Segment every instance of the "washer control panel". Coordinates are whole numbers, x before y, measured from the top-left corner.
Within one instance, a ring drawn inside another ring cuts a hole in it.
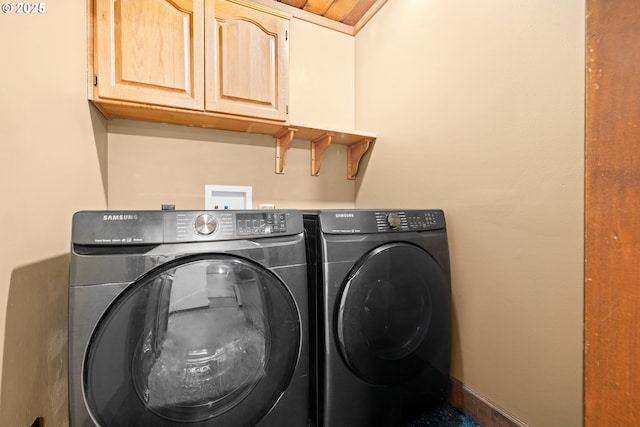
[[[155,211],[80,211],[73,215],[72,244],[93,246],[152,245],[164,243],[177,243],[248,239],[303,234],[303,214],[300,210],[283,209],[281,210],[226,210],[180,211],[169,210]]]
[[[233,216],[229,213],[225,213],[194,211],[173,211],[164,213],[164,242],[177,242],[205,240],[214,240],[220,237],[233,235]]]
[[[208,241],[243,238],[254,238],[271,236],[294,232],[301,227],[290,226],[289,222],[297,223],[302,221],[293,221],[294,212],[285,210],[248,210],[244,211],[224,210],[213,210],[209,211],[173,211],[165,212],[164,231],[164,242]],[[302,215],[298,212],[297,217]]]
[[[240,213],[236,214],[236,230],[238,235],[259,235],[283,233],[287,232],[287,223],[285,213],[279,212],[253,212],[251,213]]]

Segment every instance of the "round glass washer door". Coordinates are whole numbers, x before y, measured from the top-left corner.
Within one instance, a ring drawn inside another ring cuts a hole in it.
[[[368,383],[379,385],[390,385],[402,383],[418,376],[425,368],[449,337],[443,331],[450,330],[446,326],[450,320],[449,299],[450,289],[449,282],[442,269],[432,256],[422,248],[408,243],[398,242],[383,245],[368,253],[359,260],[346,277],[336,303],[336,339],[343,359],[353,373]]]
[[[179,258],[151,271],[132,284],[118,297],[101,318],[89,342],[83,367],[83,383],[86,401],[93,418],[100,426],[229,426],[252,426],[268,412],[289,384],[298,358],[300,345],[300,322],[295,302],[283,283],[270,271],[247,259],[220,254]]]

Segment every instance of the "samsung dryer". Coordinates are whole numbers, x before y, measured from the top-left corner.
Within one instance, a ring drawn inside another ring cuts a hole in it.
[[[322,210],[313,212],[306,212],[304,216],[309,264],[312,365],[312,395],[318,425],[329,427],[365,427],[395,425],[405,419],[445,400],[449,381],[451,288],[449,251],[444,213],[440,210]]]
[[[308,426],[307,268],[306,264],[302,213],[294,210],[261,211],[82,211],[73,216],[69,304],[69,381],[71,427],[169,427]]]

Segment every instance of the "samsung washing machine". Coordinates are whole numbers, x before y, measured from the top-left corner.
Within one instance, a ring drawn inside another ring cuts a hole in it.
[[[309,263],[312,375],[312,396],[318,425],[329,427],[362,427],[400,425],[408,418],[445,401],[449,382],[451,289],[449,252],[444,213],[440,210],[324,210],[304,213]]]
[[[308,426],[308,403],[307,274],[302,212],[290,210],[262,211],[136,211],[78,212],[73,216],[69,306],[69,379],[71,427],[169,427]]]

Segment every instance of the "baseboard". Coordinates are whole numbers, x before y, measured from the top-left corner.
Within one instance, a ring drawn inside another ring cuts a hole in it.
[[[458,380],[454,378],[450,378],[449,401],[451,405],[470,417],[479,424],[484,427],[528,427],[527,424],[519,420],[494,404],[480,396],[474,391]]]

